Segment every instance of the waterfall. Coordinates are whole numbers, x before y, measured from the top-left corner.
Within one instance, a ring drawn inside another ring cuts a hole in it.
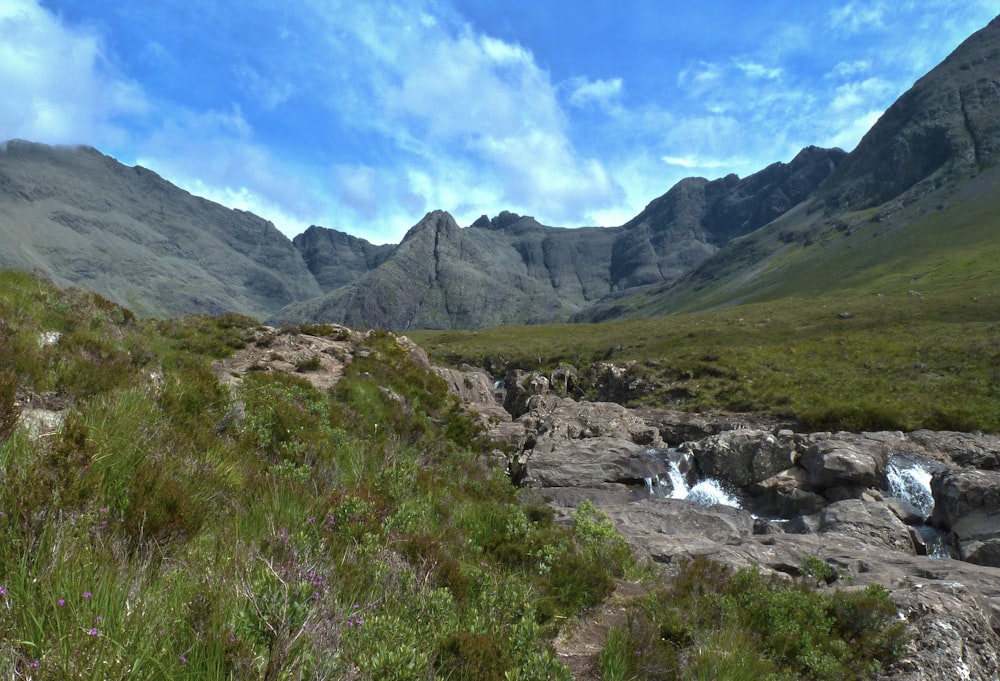
[[[687,500],[706,506],[719,504],[736,507],[740,507],[738,500],[731,494],[727,492],[719,481],[711,478],[694,478],[693,474],[695,466],[690,454],[671,449],[650,449],[648,452],[658,457],[669,465],[666,476],[656,476],[645,479],[647,490],[651,496]]]
[[[914,527],[922,536],[926,545],[928,556],[938,558],[955,558],[953,549],[948,541],[947,533],[926,524],[934,509],[935,504],[931,488],[931,480],[935,472],[943,468],[941,464],[903,452],[890,451],[886,472],[889,494],[918,513],[925,522]]]
[[[886,474],[890,496],[895,498],[909,505],[918,512],[923,519],[927,521],[934,509],[934,501],[930,485],[934,471],[937,467],[931,462],[905,453],[891,452],[889,458],[886,470]]]

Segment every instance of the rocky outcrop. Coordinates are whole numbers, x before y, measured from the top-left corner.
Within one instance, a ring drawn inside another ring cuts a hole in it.
[[[728,431],[693,442],[685,443],[684,448],[693,454],[701,471],[707,476],[718,478],[738,487],[744,487],[761,482],[791,468],[795,464],[797,457],[796,441],[791,431],[782,431],[776,435],[766,431],[745,429]]]
[[[351,283],[383,262],[395,247],[391,245],[374,245],[367,241],[337,230],[311,225],[307,230],[293,239],[293,244],[300,254],[306,266],[313,275],[321,290],[327,292]]]
[[[637,216],[627,223],[614,243],[610,270],[612,286],[617,291],[640,286],[674,281],[714,253],[719,247],[772,221],[808,197],[831,173],[846,155],[841,149],[804,148],[790,163],[776,163],[743,179],[734,174],[712,181],[701,178],[687,178],[653,201]]]
[[[948,58],[919,80],[890,107],[827,181],[821,191],[831,205],[856,209],[874,206],[896,199],[904,203],[962,173],[974,172],[995,161],[1000,145],[1000,126],[995,113],[1000,104],[1000,83],[996,78],[1000,65],[1000,21],[999,17],[963,42]]]
[[[932,484],[935,506],[931,522],[950,531],[955,538],[961,559],[974,563],[1000,567],[1000,472],[972,470],[944,470],[934,476]]]
[[[585,403],[551,393],[551,382],[526,373],[516,376],[518,414],[503,427],[523,430],[524,449],[509,458],[528,496],[548,501],[563,519],[586,499],[605,512],[639,555],[663,564],[702,555],[735,567],[752,566],[771,573],[798,578],[807,559],[825,561],[836,575],[829,588],[853,588],[878,583],[889,590],[912,637],[899,661],[878,678],[912,681],[930,681],[944,678],[997,679],[1000,672],[1000,569],[993,566],[1000,523],[1000,473],[967,468],[968,461],[989,462],[997,444],[993,436],[935,432],[796,433],[786,428],[767,428],[746,417],[693,415],[623,409],[617,405]],[[934,475],[934,522],[955,536],[963,560],[927,557],[922,515],[889,497],[887,470],[901,459],[921,460],[923,456]],[[678,496],[674,483],[686,489],[708,474],[722,480],[743,506],[698,503]],[[671,449],[665,445],[683,433],[693,438]]]

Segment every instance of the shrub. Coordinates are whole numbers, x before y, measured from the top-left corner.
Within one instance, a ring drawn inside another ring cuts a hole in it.
[[[0,371],[0,446],[8,438],[17,424],[20,414],[20,409],[17,404],[16,397],[18,385],[16,375],[10,372]]]
[[[683,564],[669,587],[655,592],[630,608],[626,627],[613,635],[605,656],[609,665],[626,666],[628,674],[637,679],[682,678],[807,678],[816,680],[869,679],[901,653],[906,634],[886,590],[878,586],[852,592],[819,591],[766,578],[756,570],[734,571],[701,557]],[[633,650],[636,655],[622,655],[622,650]]]
[[[439,642],[434,656],[434,667],[440,677],[456,681],[503,681],[506,668],[504,664],[504,656],[495,638],[485,634],[477,634],[466,632],[457,632],[446,637]]]

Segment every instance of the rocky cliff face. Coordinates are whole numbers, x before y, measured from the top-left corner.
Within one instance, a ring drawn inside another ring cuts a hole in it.
[[[1000,147],[1000,119],[996,114],[1000,106],[1000,21],[1000,16],[965,41],[944,61],[921,79],[892,105],[826,183],[821,193],[831,206],[856,209],[879,205],[910,192],[918,196],[954,178],[994,163]]]
[[[733,239],[753,231],[777,218],[808,197],[834,170],[847,154],[841,150],[810,147],[803,150],[789,163],[776,163],[759,172],[742,179],[734,175],[711,181],[700,178],[689,178],[681,181],[664,195],[654,200],[636,217],[625,224],[614,245],[610,271],[613,288],[620,291],[639,286],[674,281],[691,270]]]
[[[381,264],[354,281],[318,299],[289,306],[272,316],[273,323],[307,320],[400,330],[419,328],[478,328],[506,323],[539,323],[565,318],[583,306],[589,298],[606,294],[609,288],[605,274],[611,235],[600,228],[568,230],[541,226],[533,220],[508,213],[462,230],[450,214],[435,210],[414,226]]]
[[[337,230],[316,226],[312,226],[293,239],[293,243],[321,289],[326,292],[348,284],[356,280],[382,263],[394,249],[394,245],[374,245],[367,241]]]

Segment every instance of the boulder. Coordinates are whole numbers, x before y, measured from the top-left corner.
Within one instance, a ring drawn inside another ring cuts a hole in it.
[[[544,437],[556,447],[559,440],[573,440],[600,437],[612,437],[629,440],[636,444],[652,448],[662,446],[662,441],[656,428],[649,425],[621,405],[608,402],[578,402],[572,399],[548,395],[536,395],[525,401],[527,411],[518,419],[524,424],[529,434],[536,433],[538,438]]]
[[[825,497],[810,490],[809,483],[809,473],[799,465],[794,465],[772,477],[748,487],[749,496],[748,501],[749,507],[755,514],[772,518],[791,518],[805,514],[812,514],[818,512],[830,502]]]
[[[640,487],[645,487],[644,479],[667,474],[668,468],[659,458],[647,453],[629,440],[613,437],[594,437],[575,440],[540,440],[533,449],[524,454],[527,473],[522,483],[526,486],[539,488],[552,487],[593,487],[606,483],[615,483]]]
[[[806,449],[802,455],[800,463],[810,474],[810,485],[818,490],[837,488],[848,490],[859,488],[880,488],[884,486],[887,460],[887,451],[884,446],[876,441],[850,434],[838,433],[838,434],[820,439]],[[842,495],[843,491],[838,491],[837,495]]]
[[[788,524],[787,533],[820,533],[835,532],[855,538],[868,545],[883,547],[912,554],[915,550],[909,529],[892,511],[885,503],[855,499],[847,499],[830,504],[816,514],[796,518]]]
[[[686,545],[716,545],[737,544],[754,533],[754,520],[751,514],[741,509],[723,505],[703,506],[689,501],[673,499],[646,499],[638,502],[602,507],[622,535],[653,558],[679,554]]]
[[[545,376],[536,372],[528,372],[520,370],[513,370],[506,375],[503,382],[505,393],[504,407],[512,417],[516,418],[527,412],[529,399],[534,396],[548,394],[550,389],[550,382]]]
[[[918,430],[907,434],[907,441],[919,448],[924,455],[947,462],[952,462],[961,466],[989,470],[1000,470],[1000,436],[949,431],[940,431]]]
[[[1000,567],[1000,471],[957,470],[942,470],[933,476],[931,484],[935,507],[930,524],[950,530],[956,540],[961,558],[974,563]]]
[[[706,475],[742,487],[768,479],[789,468],[795,463],[796,447],[793,437],[778,437],[766,431],[745,429],[725,432],[705,438],[697,442],[687,443],[681,447],[693,453],[701,471]]]

